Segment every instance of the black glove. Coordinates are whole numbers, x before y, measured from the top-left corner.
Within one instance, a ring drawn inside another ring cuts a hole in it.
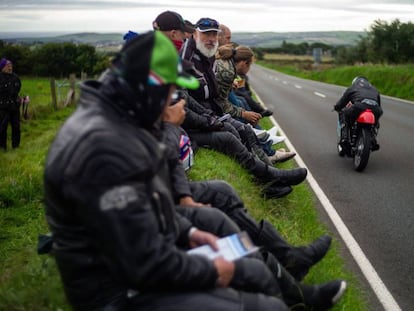
[[[220,131],[224,129],[224,125],[221,121],[220,122],[216,116],[207,116],[208,127],[207,130],[210,131]]]

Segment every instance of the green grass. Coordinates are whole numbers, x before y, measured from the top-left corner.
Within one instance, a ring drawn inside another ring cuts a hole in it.
[[[368,78],[373,85],[377,87],[381,94],[408,100],[414,101],[414,70],[414,64],[396,65],[375,65],[369,64],[365,65],[345,66],[336,67],[334,66],[324,66],[323,63],[320,67],[310,65],[294,64],[287,64],[284,62],[266,60],[256,62],[265,67],[296,76],[307,79],[345,86],[349,86],[354,77],[362,75]]]
[[[54,260],[48,255],[37,255],[37,235],[49,232],[44,216],[43,203],[43,167],[48,148],[59,127],[73,110],[71,106],[61,110],[38,113],[36,117],[22,123],[22,142],[20,148],[0,153],[0,239],[0,310],[38,311],[49,310],[71,310],[65,300],[59,275]],[[245,202],[250,213],[258,220],[264,218],[273,223],[287,240],[295,245],[307,244],[322,234],[330,231],[320,222],[312,191],[306,183],[297,186],[289,196],[279,199],[265,200],[260,194],[260,186],[254,182],[253,177],[237,163],[223,154],[203,149],[196,153],[196,163],[189,173],[190,179],[201,180],[216,178],[225,180],[234,186]],[[347,310],[358,311],[369,310],[367,301],[358,280],[347,268],[340,254],[340,242],[334,239],[332,248],[324,260],[311,270],[304,282],[312,284],[319,283],[338,278],[345,278],[349,284],[348,291],[341,301],[333,310]],[[295,166],[294,161],[288,161],[279,167],[287,168]],[[39,107],[48,106],[48,104],[38,102]],[[271,123],[262,123],[268,128]],[[29,81],[23,81],[24,85],[29,85]],[[38,85],[36,80],[31,85]],[[45,95],[45,101],[49,97]]]

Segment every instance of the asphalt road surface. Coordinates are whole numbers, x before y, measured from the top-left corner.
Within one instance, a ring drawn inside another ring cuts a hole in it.
[[[383,96],[382,103],[384,114],[380,121],[378,140],[381,147],[379,151],[372,153],[366,169],[362,173],[354,172],[352,158],[340,158],[337,154],[336,145],[337,139],[336,135],[337,113],[332,111],[333,106],[344,91],[344,87],[300,79],[254,65],[249,72],[250,82],[253,88],[267,107],[274,111],[274,117],[296,149],[317,182],[332,204],[391,294],[402,310],[414,310],[414,121],[414,103]],[[383,306],[379,303],[371,310],[381,310]]]

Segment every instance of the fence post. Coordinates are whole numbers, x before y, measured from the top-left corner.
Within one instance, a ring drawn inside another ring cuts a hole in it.
[[[75,74],[71,74],[69,78],[69,92],[68,92],[65,104],[66,107],[69,104],[73,104],[75,100],[76,79],[76,75]]]
[[[57,110],[57,101],[56,90],[56,86],[55,79],[53,78],[51,78],[50,83],[51,90],[52,102],[52,107],[55,109],[53,110]]]

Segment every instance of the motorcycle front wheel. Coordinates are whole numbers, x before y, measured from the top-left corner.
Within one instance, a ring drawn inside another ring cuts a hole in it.
[[[355,152],[353,161],[354,165],[354,169],[359,172],[362,172],[365,168],[367,166],[370,154],[371,144],[371,133],[370,129],[365,128],[361,128],[358,134],[358,136],[356,140]]]

